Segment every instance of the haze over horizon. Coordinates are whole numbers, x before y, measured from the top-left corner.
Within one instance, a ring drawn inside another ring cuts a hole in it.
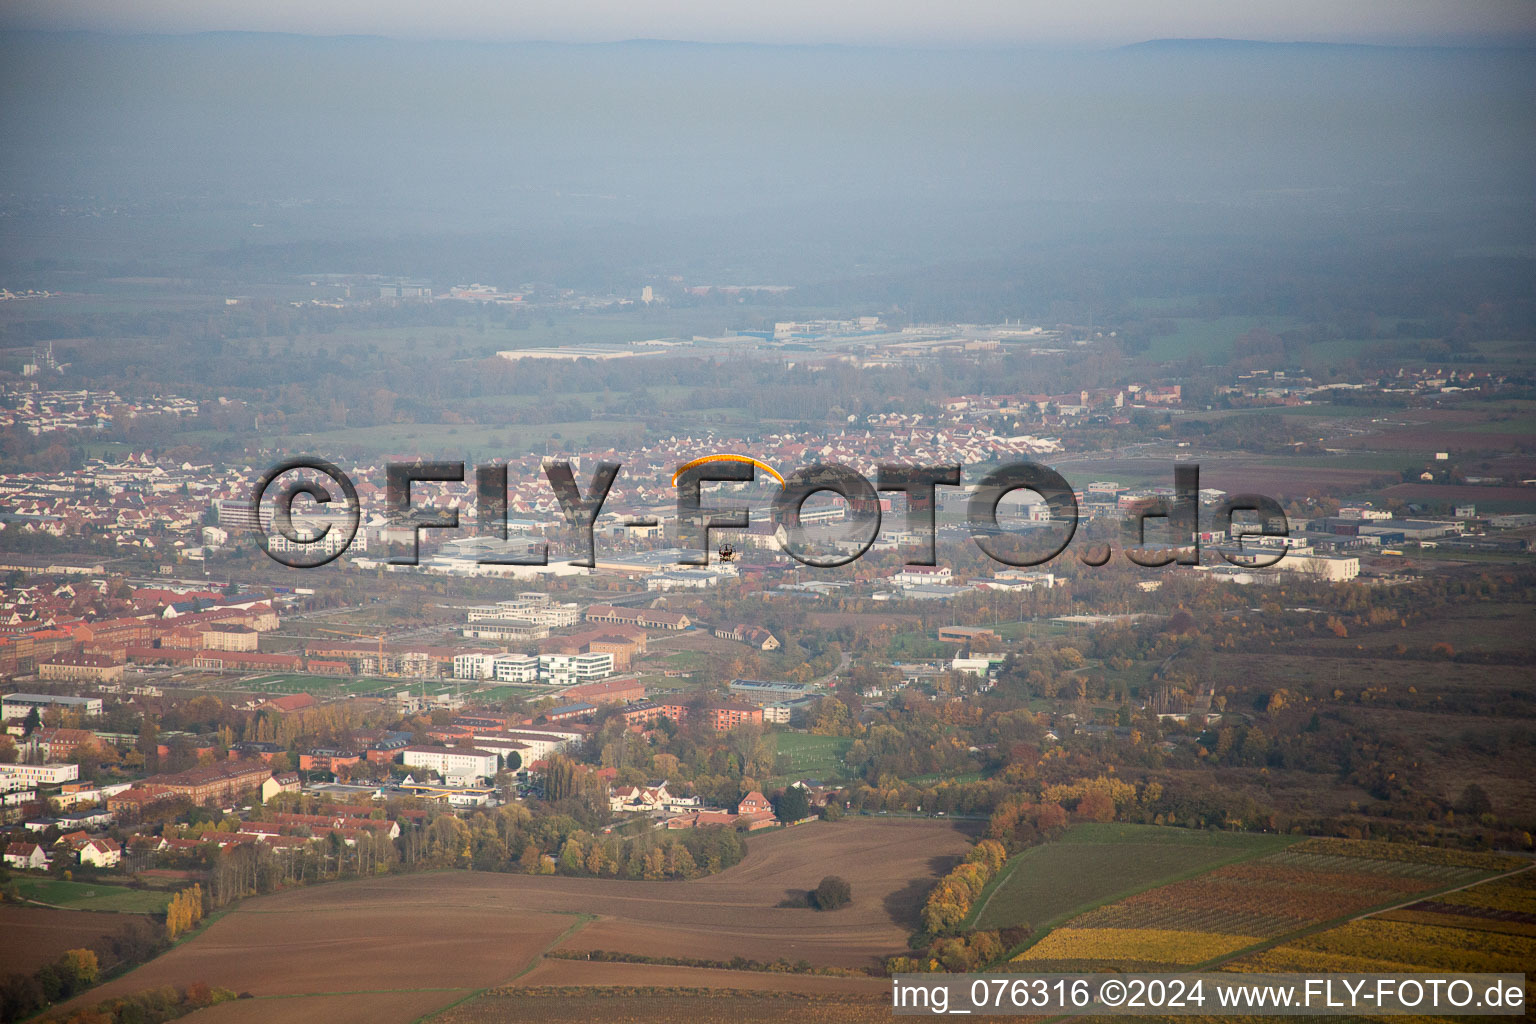
[[[429,9],[399,0],[339,0],[319,6],[286,0],[264,4],[154,0],[129,6],[105,0],[17,0],[0,11],[0,29],[98,31],[125,34],[174,34],[239,31],[325,36],[360,35],[406,39],[529,42],[610,42],[644,39],[708,42],[994,48],[1024,46],[1103,47],[1170,38],[1406,45],[1530,45],[1536,42],[1536,5],[1518,0],[1361,0],[1348,4],[1309,0],[1281,5],[1234,5],[1216,0],[1193,0],[1154,6],[1127,0],[1101,0],[1069,6],[1034,1],[960,0],[941,8],[902,0],[856,0],[836,5],[790,0],[763,7],[731,7],[698,0],[662,0],[642,7],[613,0],[539,1],[510,7],[479,0],[448,0]]]

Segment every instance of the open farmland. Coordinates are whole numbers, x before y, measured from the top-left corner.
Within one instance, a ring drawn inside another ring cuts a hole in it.
[[[580,919],[570,915],[509,912],[509,907],[439,885],[413,891],[410,882],[456,876],[436,876],[432,879],[395,878],[399,885],[382,897],[367,884],[317,887],[246,902],[209,925],[201,934],[143,966],[77,998],[76,1006],[161,985],[185,985],[196,980],[258,997],[268,1021],[313,1021],[305,997],[350,993],[391,995],[375,1003],[374,1021],[405,1021],[513,976]],[[390,1012],[398,995],[411,1012]]]
[[[553,987],[624,986],[713,988],[764,991],[792,991],[810,994],[879,994],[887,990],[889,982],[883,978],[871,976],[825,976],[767,971],[749,971],[651,964],[574,960],[550,957],[508,987]]]
[[[1026,850],[1006,865],[990,895],[983,897],[974,925],[981,929],[1026,926],[1039,928],[1107,901],[1196,872],[1281,849],[1293,842],[1293,838],[1239,833],[1215,833],[1151,826],[1116,824],[1084,824],[1073,827],[1059,840]]]
[[[369,1005],[370,1022],[409,1021],[536,970],[562,984],[611,985],[619,978],[668,978],[667,984],[745,989],[759,987],[832,994],[866,991],[871,979],[554,960],[540,964],[544,951],[600,949],[660,957],[807,961],[818,966],[866,967],[903,950],[925,891],[969,849],[969,836],[953,822],[900,819],[817,823],[754,837],[747,858],[724,873],[687,882],[649,882],[465,872],[402,875],[298,889],[244,901],[176,950],[82,997],[81,1004],[158,985],[198,981],[254,995],[267,1021],[313,1021],[336,994],[354,993]],[[834,914],[779,906],[788,893],[805,891],[833,872],[850,880],[854,901]],[[241,1007],[209,1010],[207,1020],[244,1020],[257,1011]]]
[[[819,1024],[882,1024],[892,1019],[888,996],[821,995],[781,991],[737,991],[681,988],[668,990],[643,987],[602,990],[575,988],[515,988],[486,994],[434,1018],[434,1024],[582,1024],[599,1020],[609,1024],[775,1024],[788,1020]]]
[[[414,1021],[427,1017],[464,994],[456,991],[425,990],[419,991],[352,992],[324,995],[243,999],[206,1008],[180,1020],[189,1024],[269,1024],[273,1022],[308,1022],[323,1021],[327,1024],[377,1024],[382,1021]]]
[[[1536,872],[1526,870],[1512,876],[1496,878],[1471,887],[1330,928],[1242,958],[1230,966],[1236,970],[1274,972],[1308,971],[1393,972],[1450,971],[1479,972],[1527,972],[1536,959]]]
[[[130,916],[116,913],[96,913],[78,910],[26,906],[0,902],[0,964],[4,968],[0,975],[16,972],[29,973],[53,961],[69,949],[88,947],[96,940],[113,934],[123,927]]]
[[[1521,862],[1489,855],[1344,840],[1308,840],[1276,853],[1220,867],[1191,878],[1152,888],[1077,915],[1014,958],[1020,969],[1058,971],[1117,969],[1151,970],[1198,966],[1350,915],[1410,902],[1415,895],[1460,888]]]

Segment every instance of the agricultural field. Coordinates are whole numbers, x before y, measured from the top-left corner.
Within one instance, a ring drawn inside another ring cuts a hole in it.
[[[1061,839],[1024,851],[1005,866],[991,890],[978,901],[973,926],[981,930],[1025,926],[1040,929],[1102,903],[1220,865],[1266,854],[1290,846],[1294,838],[1246,833],[1216,833],[1152,826],[1117,824],[1080,824],[1070,829]]]
[[[1415,789],[1452,801],[1471,782],[1496,795],[1493,814],[1515,821],[1536,811],[1536,781],[1521,758],[1509,756],[1536,722],[1536,705],[1531,702],[1528,665],[1536,658],[1536,635],[1523,625],[1531,619],[1531,605],[1512,601],[1454,603],[1420,620],[1340,638],[1322,633],[1260,650],[1216,650],[1198,670],[1231,682],[1222,691],[1230,707],[1255,706],[1279,689],[1313,705],[1322,715],[1345,714],[1379,740],[1393,770],[1412,778]],[[1294,812],[1321,815],[1347,815],[1349,801],[1370,799],[1341,787],[1319,787],[1314,777],[1273,771],[1264,776],[1240,768],[1233,774],[1275,805]],[[1430,650],[1437,643],[1449,644],[1458,658],[1449,659]]]
[[[244,902],[209,925],[203,932],[152,961],[76,998],[74,1007],[160,985],[185,985],[193,980],[252,994],[264,1006],[267,1021],[313,1021],[307,1002],[310,996],[389,993],[391,999],[376,1001],[374,1020],[403,1022],[512,977],[581,919],[570,914],[515,912],[507,905],[441,890],[418,892],[409,886],[418,879],[398,878],[396,889],[386,899],[370,898],[367,884],[322,886]],[[380,943],[383,935],[409,936],[409,941]],[[410,1014],[394,1009],[397,996]]]
[[[170,899],[170,893],[164,890],[136,889],[114,884],[19,877],[14,880],[18,894],[26,901],[73,910],[118,912],[137,914],[163,913]]]
[[[554,948],[574,954],[599,949],[659,957],[806,961],[814,965],[862,969],[904,950],[925,892],[970,849],[970,835],[954,823],[921,819],[859,820],[810,824],[751,838],[748,856],[727,872],[686,882],[646,882],[470,872],[404,875],[302,888],[244,901],[165,955],[80,997],[79,1005],[154,986],[198,981],[250,994],[255,998],[213,1008],[188,1020],[297,1022],[319,1019],[405,1024],[494,988],[520,982],[599,988],[617,984],[687,985],[713,989],[792,991],[805,997],[852,998],[881,984],[877,979],[543,959]],[[802,893],[833,872],[850,880],[852,903],[832,914],[780,906],[788,894]],[[346,993],[368,1012],[349,1007],[334,1019],[328,1010]],[[408,941],[379,945],[379,935],[410,936]]]
[[[1460,888],[1524,862],[1499,856],[1380,843],[1319,839],[1300,842],[1278,852],[1215,868],[1193,877],[1154,887],[1077,915],[1014,958],[1017,969],[1059,971],[1117,969],[1156,970],[1199,966],[1352,915],[1413,903],[1413,896]]]
[[[1279,945],[1236,961],[1230,969],[1261,972],[1322,970],[1364,972],[1466,971],[1527,973],[1536,959],[1536,872],[1526,870],[1516,875],[1493,879],[1474,886],[1347,923]]]
[[[1225,358],[1237,338],[1251,330],[1261,328],[1277,333],[1291,326],[1293,322],[1288,318],[1272,318],[1248,316],[1220,316],[1205,318],[1186,317],[1170,318],[1171,332],[1152,336],[1148,347],[1141,357],[1151,361],[1173,362],[1195,357],[1205,360],[1219,360]]]
[[[87,947],[96,940],[119,932],[129,918],[119,913],[95,913],[79,910],[28,906],[0,902],[0,966],[0,976],[14,972],[29,973],[55,960],[68,949]]]
[[[892,1018],[888,997],[808,994],[795,991],[742,991],[649,987],[598,989],[571,988],[517,988],[493,991],[433,1018],[435,1024],[586,1024],[597,1019],[611,1024],[774,1024],[788,1020],[819,1024],[883,1024]]]

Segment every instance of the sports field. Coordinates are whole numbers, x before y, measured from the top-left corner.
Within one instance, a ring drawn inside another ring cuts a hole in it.
[[[852,741],[846,737],[825,736],[793,733],[778,733],[776,737],[776,753],[788,759],[787,775],[820,780],[845,778],[846,774],[845,758]]]
[[[98,883],[21,877],[14,880],[19,894],[23,900],[74,910],[107,911],[130,913],[164,913],[171,894],[163,890],[135,889],[124,886]]]
[[[413,680],[320,676],[300,674],[272,674],[253,679],[240,684],[246,689],[276,695],[298,693],[308,693],[316,696],[367,695],[385,691],[394,691],[417,683]]]

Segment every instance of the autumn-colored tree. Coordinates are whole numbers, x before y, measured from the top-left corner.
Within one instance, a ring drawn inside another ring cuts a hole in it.
[[[99,965],[97,954],[91,949],[78,948],[68,950],[63,954],[62,961],[66,969],[73,975],[77,989],[87,987],[95,983],[99,975]]]
[[[1113,801],[1107,792],[1101,789],[1093,789],[1084,794],[1077,807],[1076,814],[1080,820],[1095,822],[1108,822],[1114,820],[1115,808]]]

